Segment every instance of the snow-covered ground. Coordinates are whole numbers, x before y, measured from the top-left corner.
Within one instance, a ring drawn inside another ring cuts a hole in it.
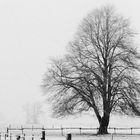
[[[113,135],[108,135],[106,136],[74,136],[73,135],[72,140],[140,140],[140,135],[117,135],[111,136]],[[46,137],[46,140],[66,140],[66,137],[62,136],[64,137],[55,137],[51,136],[53,137]]]
[[[84,135],[81,135],[77,136],[72,136],[72,140],[140,140],[140,135],[109,135],[97,136],[93,135],[95,136],[89,135],[91,136]],[[46,140],[66,140],[66,136],[46,136]],[[1,137],[1,140],[16,140],[16,137],[12,137],[12,139],[9,138],[9,137],[5,139],[4,137]],[[32,140],[32,137],[26,137],[25,140]],[[34,140],[40,140],[40,137],[35,137]]]
[[[99,136],[91,135],[92,133],[96,134],[97,130],[81,130],[81,133],[87,134],[91,134],[89,135],[73,135],[74,134],[80,134],[80,130],[78,129],[72,129],[74,130],[67,129],[69,130],[64,129],[63,132],[64,136],[61,136],[62,133],[61,130],[54,130],[56,131],[48,130],[46,132],[46,140],[66,140],[66,134],[71,133],[72,133],[72,138],[72,140],[115,140],[136,140],[140,139],[140,134],[140,129],[135,129],[132,130],[133,134],[139,134],[139,135],[130,135],[131,133],[131,129],[123,130],[125,129],[120,130],[116,129],[116,133],[118,133],[121,135],[113,135]],[[97,119],[89,116],[84,116],[86,117],[82,117],[70,119],[55,120],[51,119],[51,120],[48,119],[46,123],[37,126],[37,125],[31,126],[33,125],[22,125],[22,127],[28,127],[32,128],[33,127],[37,127],[42,128],[43,126],[46,128],[59,128],[64,127],[62,128],[68,127],[72,127],[85,128],[83,127],[92,128],[97,128],[98,126],[98,124]],[[138,127],[140,128],[140,118],[138,117],[118,116],[112,116],[110,122],[109,127],[122,128],[132,128]],[[26,135],[25,140],[40,140],[41,138],[41,131],[37,132],[38,131],[29,131],[24,130],[24,132]],[[11,139],[10,138],[10,137],[5,138],[4,136],[0,137],[0,140],[10,140],[16,140],[16,135],[19,135],[23,132],[20,130],[18,131],[9,131],[9,135],[11,132],[12,136]],[[8,125],[0,125],[0,131],[2,135],[2,132],[6,132],[6,129]],[[13,124],[8,127],[17,128],[21,128],[21,125],[20,125]],[[113,133],[114,132],[113,128],[112,130],[109,130],[109,133]],[[39,136],[32,137],[32,134],[36,134]],[[123,135],[126,134],[128,135]]]

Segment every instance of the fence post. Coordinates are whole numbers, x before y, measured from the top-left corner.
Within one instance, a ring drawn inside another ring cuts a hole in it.
[[[80,136],[81,134],[81,128],[79,128],[80,132]]]
[[[9,132],[8,126],[7,129],[7,136]]]
[[[61,134],[63,137],[63,128],[61,128]]]
[[[114,128],[114,134],[116,134],[116,128]]]
[[[131,136],[132,134],[132,129],[134,128],[130,128],[131,130]]]
[[[32,140],[34,140],[34,134],[32,134]]]
[[[6,140],[7,134],[5,134],[5,140]]]
[[[24,133],[23,130],[24,130],[22,126],[21,127],[22,135]]]
[[[10,140],[12,140],[12,134],[10,132]]]
[[[45,140],[45,131],[42,131],[42,136],[41,140]]]
[[[66,140],[71,140],[72,136],[71,134],[67,134]]]
[[[23,140],[25,140],[25,134],[23,134]]]

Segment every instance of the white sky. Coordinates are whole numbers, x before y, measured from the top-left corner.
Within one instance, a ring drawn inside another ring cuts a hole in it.
[[[42,78],[45,71],[46,70],[49,57],[59,55],[63,55],[67,44],[72,38],[75,32],[83,17],[85,16],[92,10],[107,4],[115,5],[116,10],[124,16],[130,18],[132,25],[137,32],[140,33],[140,0],[0,0],[0,122],[4,123],[6,122],[10,123],[15,122],[20,123],[18,122],[24,123],[23,106],[28,103],[43,100],[42,95],[40,87]],[[137,43],[140,43],[140,34],[137,37]]]

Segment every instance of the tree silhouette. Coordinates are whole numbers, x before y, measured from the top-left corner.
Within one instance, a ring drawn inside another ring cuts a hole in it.
[[[67,54],[63,58],[55,60],[52,60],[52,65],[47,71],[44,78],[43,85],[45,92],[52,96],[48,97],[52,103],[53,107],[53,111],[54,115],[58,117],[67,115],[71,115],[85,111],[94,111],[99,123],[99,127],[98,134],[106,134],[108,133],[107,129],[109,124],[110,116],[111,113],[116,112],[123,114],[132,115],[140,115],[140,110],[138,102],[138,99],[140,91],[140,85],[139,74],[140,68],[138,62],[140,58],[138,53],[136,50],[133,39],[135,35],[133,31],[130,27],[129,21],[116,13],[113,8],[108,6],[100,9],[97,9],[90,13],[84,18],[82,23],[79,27],[76,35],[74,40],[69,43],[68,50]]]

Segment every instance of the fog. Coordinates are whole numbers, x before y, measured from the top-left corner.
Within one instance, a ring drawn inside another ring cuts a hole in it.
[[[63,120],[47,121],[52,119],[50,115],[51,114],[51,110],[45,102],[46,96],[42,96],[42,91],[40,87],[42,80],[44,74],[49,64],[49,59],[56,56],[61,56],[65,53],[67,44],[72,39],[75,32],[82,19],[92,10],[107,4],[113,5],[117,11],[127,18],[130,18],[133,28],[140,34],[140,7],[139,9],[140,2],[137,0],[122,0],[124,1],[118,0],[69,0],[25,0],[24,1],[18,0],[1,0],[0,3],[0,123],[5,124],[11,124],[13,123],[22,124],[26,123],[26,114],[23,108],[26,104],[38,102],[42,103],[43,108],[43,112],[40,117],[39,120],[40,123],[46,123],[50,122],[50,125],[57,121],[59,124],[65,122],[69,123],[72,121],[70,117]],[[83,119],[89,125],[88,121],[89,117],[92,121],[92,116],[83,116],[82,120],[80,115],[73,119],[80,124],[83,123]],[[137,34],[136,41],[139,45],[140,35]],[[98,123],[93,121],[93,125],[98,125]]]

